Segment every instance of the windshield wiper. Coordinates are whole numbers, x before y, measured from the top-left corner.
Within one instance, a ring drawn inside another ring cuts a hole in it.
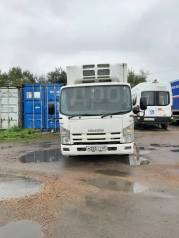
[[[109,116],[123,114],[127,112],[125,111],[118,111],[120,112],[108,113],[101,115],[101,119],[102,118]]]
[[[79,117],[79,118],[83,116],[96,116],[93,114],[82,114],[78,115],[72,115],[68,117],[70,119],[75,117]]]

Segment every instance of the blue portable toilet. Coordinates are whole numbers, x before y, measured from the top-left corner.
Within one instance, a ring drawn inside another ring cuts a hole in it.
[[[59,112],[60,88],[64,85],[60,84],[24,84],[22,88],[22,109],[23,127],[26,128],[31,128],[45,130],[50,130],[54,129],[55,130],[59,129],[60,125],[59,124]]]

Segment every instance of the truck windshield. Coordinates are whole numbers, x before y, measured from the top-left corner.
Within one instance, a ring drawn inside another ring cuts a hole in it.
[[[65,115],[72,116],[89,115],[93,116],[98,115],[119,113],[125,113],[130,112],[132,108],[131,95],[131,91],[129,86],[125,85],[105,85],[101,86],[87,86],[73,87],[69,87],[62,89],[61,94],[61,101],[60,105],[61,113]]]

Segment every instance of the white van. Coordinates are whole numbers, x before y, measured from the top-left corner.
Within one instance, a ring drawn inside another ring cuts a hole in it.
[[[136,121],[135,119],[136,124],[147,124],[160,125],[163,129],[167,129],[169,122],[171,121],[172,115],[171,107],[172,103],[172,95],[171,88],[170,84],[158,82],[145,82],[139,84],[132,88],[133,109],[134,108],[139,108],[140,100],[142,97],[146,98],[147,102],[147,108],[145,112],[140,110],[141,111],[137,114]]]

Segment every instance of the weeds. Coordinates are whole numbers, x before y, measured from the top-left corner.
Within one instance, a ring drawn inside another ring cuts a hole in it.
[[[0,130],[0,140],[15,139],[31,139],[35,138],[38,134],[40,134],[39,132],[33,129],[24,129],[15,127],[7,130]]]

